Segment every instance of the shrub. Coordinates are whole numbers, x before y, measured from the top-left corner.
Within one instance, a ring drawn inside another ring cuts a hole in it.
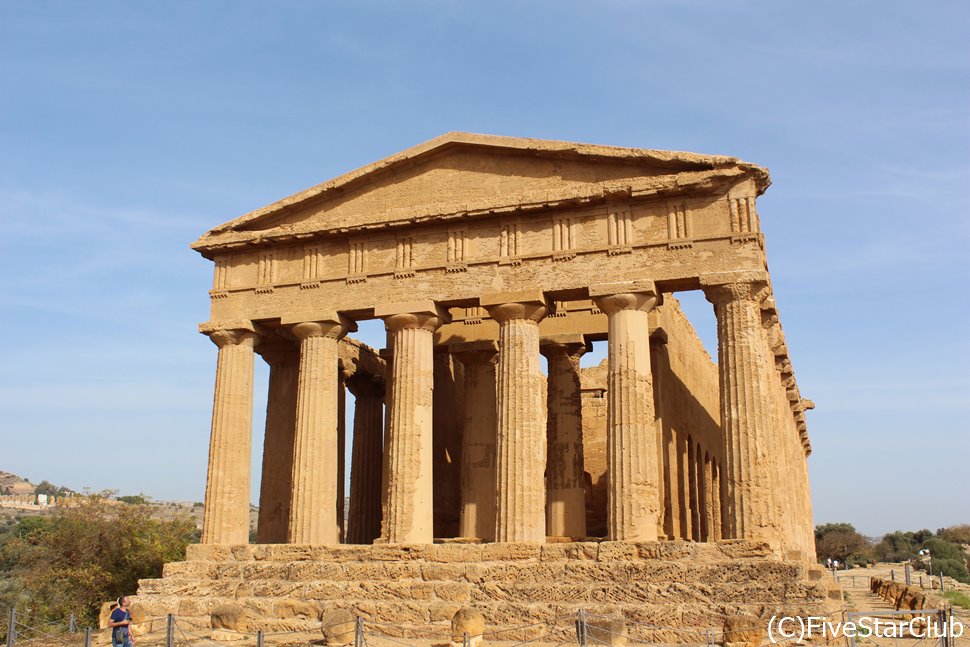
[[[970,544],[970,524],[961,524],[938,530],[937,535],[940,538],[948,542],[967,545]]]
[[[824,561],[828,558],[836,559],[845,564],[863,563],[871,558],[868,543],[863,535],[857,532],[852,524],[846,523],[831,523],[818,526],[815,531],[816,543],[816,551],[818,558]]]
[[[150,498],[143,494],[131,495],[120,496],[116,497],[117,500],[124,503],[134,505],[145,505],[150,502]]]
[[[0,549],[0,566],[5,565],[23,594],[19,599],[0,600],[17,606],[32,617],[41,620],[62,619],[76,612],[80,623],[95,623],[101,602],[136,592],[138,578],[160,577],[163,563],[181,559],[195,529],[195,523],[187,518],[164,521],[152,517],[149,508],[143,505],[106,505],[100,496],[78,497],[77,505],[59,509],[55,515],[48,517],[27,517],[19,523],[12,536]]]

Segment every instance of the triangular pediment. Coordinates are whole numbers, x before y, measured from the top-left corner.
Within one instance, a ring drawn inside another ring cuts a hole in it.
[[[192,246],[202,251],[277,238],[389,226],[458,214],[499,212],[615,192],[621,193],[708,181],[713,177],[754,178],[762,190],[768,183],[765,170],[729,157],[457,133],[450,133],[311,188],[210,230]]]

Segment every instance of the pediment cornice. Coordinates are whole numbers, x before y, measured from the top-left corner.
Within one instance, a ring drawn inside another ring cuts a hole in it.
[[[211,229],[191,246],[207,257],[221,250],[414,225],[425,222],[455,220],[595,204],[615,199],[718,192],[745,180],[752,180],[759,195],[770,183],[767,170],[731,157],[459,133],[449,133],[286,198]]]

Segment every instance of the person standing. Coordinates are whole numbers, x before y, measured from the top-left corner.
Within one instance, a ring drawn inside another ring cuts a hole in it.
[[[112,631],[112,647],[130,647],[134,644],[134,640],[130,632],[131,619],[130,608],[130,601],[127,596],[123,596],[117,599],[118,605],[111,613],[108,624]]]

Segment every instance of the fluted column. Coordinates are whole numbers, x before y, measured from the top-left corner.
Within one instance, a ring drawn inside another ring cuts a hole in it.
[[[337,417],[337,494],[336,498],[337,504],[338,543],[344,543],[346,535],[346,513],[345,506],[346,493],[345,484],[346,478],[345,467],[346,445],[346,390],[345,377],[338,368]]]
[[[714,304],[718,333],[718,360],[721,400],[721,425],[723,433],[726,488],[726,516],[724,527],[727,538],[761,539],[778,546],[784,538],[783,524],[775,512],[772,461],[776,460],[772,435],[771,395],[766,368],[774,363],[762,336],[760,307],[766,285],[763,279],[741,280],[735,282],[706,286],[705,295]]]
[[[383,439],[383,410],[384,384],[368,375],[358,374],[347,380],[347,387],[355,397],[351,467],[350,495],[347,542],[354,544],[370,544],[380,536],[381,508],[381,482]]]
[[[712,481],[712,464],[711,457],[702,447],[699,451],[699,467],[700,473],[699,482],[702,511],[701,541],[712,541],[713,510]]]
[[[496,509],[496,523],[495,540],[501,542],[544,542],[546,537],[544,475],[546,464],[546,409],[542,394],[543,377],[540,362],[538,322],[545,316],[547,309],[541,293],[507,293],[480,298],[480,303],[499,324],[499,356],[497,368]]]
[[[290,518],[289,542],[296,544],[335,544],[339,542],[338,511],[338,340],[348,331],[348,322],[337,315],[327,319],[300,323],[293,326],[292,332],[301,340]]]
[[[291,491],[299,360],[299,348],[297,344],[280,338],[271,343],[262,343],[256,350],[270,366],[260,488],[259,509],[256,542],[262,544],[287,542]]]
[[[712,499],[712,540],[719,540],[723,538],[722,527],[721,476],[719,463],[716,459],[712,459],[712,487],[711,491]]]
[[[257,339],[254,328],[250,322],[234,322],[230,324],[202,324],[199,329],[219,347],[215,384],[203,529],[201,541],[205,544],[247,544],[249,539],[250,469],[252,425],[254,349]]]
[[[497,348],[493,342],[457,344],[450,349],[452,355],[464,365],[464,419],[461,460],[461,505],[459,531],[461,537],[482,539],[488,541],[495,539],[496,476],[496,372]]]
[[[390,343],[392,354],[387,410],[387,432],[383,476],[384,491],[382,517],[382,538],[390,544],[429,544],[433,542],[433,490],[432,469],[433,417],[433,333],[446,317],[431,301],[422,303],[378,306],[374,313],[383,319],[392,339]]]
[[[659,303],[660,297],[652,283],[641,282],[590,286],[590,294],[596,304],[608,317],[608,387],[607,422],[608,500],[608,532],[610,540],[641,541],[654,541],[658,539],[662,515],[658,468],[659,447],[657,441],[650,356],[648,313]]]
[[[689,492],[691,527],[690,539],[696,541],[700,541],[701,535],[701,514],[698,483],[698,475],[696,449],[692,436],[688,435],[687,460],[688,467],[687,471],[689,480]]]
[[[587,348],[583,340],[571,341],[551,338],[542,342],[541,350],[547,359],[547,413],[546,514],[546,532],[547,536],[582,538],[586,536],[586,521],[581,391],[580,384],[580,358]]]

